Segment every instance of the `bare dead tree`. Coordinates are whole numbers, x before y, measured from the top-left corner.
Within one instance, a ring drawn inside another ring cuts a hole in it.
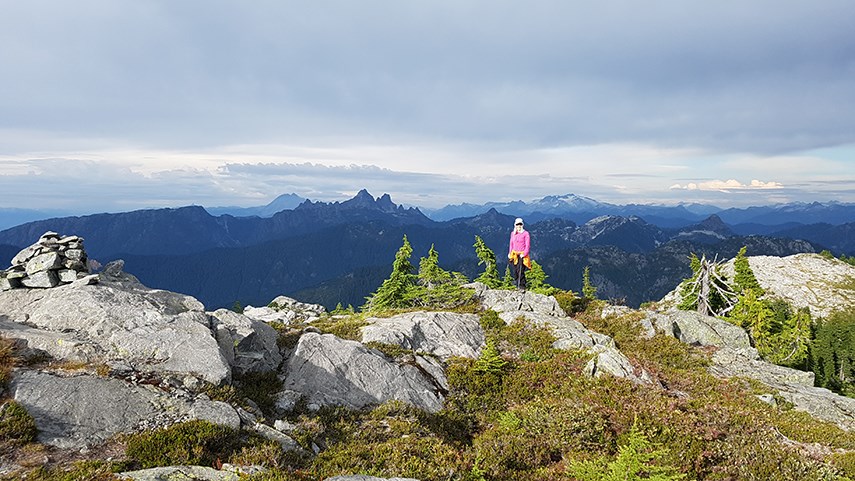
[[[717,257],[711,261],[703,254],[697,265],[697,270],[693,278],[688,280],[684,295],[697,298],[696,309],[699,314],[706,315],[723,315],[733,309],[737,300],[737,293],[733,292],[724,277],[720,272],[722,263],[718,262]]]

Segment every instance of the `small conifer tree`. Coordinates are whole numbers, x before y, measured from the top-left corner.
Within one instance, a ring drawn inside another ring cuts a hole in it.
[[[491,288],[497,288],[501,286],[502,282],[499,277],[498,273],[496,256],[492,250],[488,248],[480,236],[476,235],[474,247],[479,260],[478,265],[485,264],[485,271],[474,280],[480,282]]]
[[[835,313],[825,319],[818,322],[815,327],[815,339],[811,342],[807,365],[816,375],[816,385],[855,398],[855,311],[850,310]]]
[[[367,311],[373,311],[408,307],[408,303],[416,284],[416,277],[413,273],[414,269],[410,261],[413,250],[405,234],[402,247],[397,252],[392,267],[392,271],[389,278],[383,281],[377,291],[367,298],[367,302],[363,309]]]
[[[475,364],[475,370],[479,372],[497,374],[501,373],[507,366],[508,363],[502,358],[498,349],[497,348],[493,339],[488,339],[485,346]]]
[[[677,481],[685,478],[684,474],[678,472],[674,467],[653,464],[660,458],[667,454],[668,450],[648,440],[638,427],[636,420],[632,427],[626,443],[619,448],[617,456],[613,461],[607,462],[605,458],[589,461],[578,461],[570,463],[569,472],[580,481]]]
[[[754,342],[755,347],[764,359],[777,364],[791,366],[804,366],[807,358],[808,346],[810,342],[812,321],[809,312],[801,311],[794,313],[785,301],[765,298],[765,293],[756,278],[745,255],[747,249],[744,245],[734,259],[734,286],[738,297],[733,309],[726,314],[729,321],[746,329]]]
[[[418,279],[420,284],[428,288],[445,283],[450,282],[452,278],[451,274],[439,267],[438,262],[438,253],[432,243],[427,257],[422,257],[419,264]]]
[[[500,288],[505,289],[513,289],[515,285],[515,282],[511,273],[510,265],[506,265],[505,273]]]
[[[749,289],[739,296],[738,300],[734,308],[729,314],[729,320],[733,323],[739,325],[748,331],[761,354],[767,354],[771,346],[769,345],[770,339],[769,333],[779,331],[774,314],[767,304],[758,298],[756,291]]]
[[[412,291],[410,296],[415,305],[437,308],[453,308],[465,302],[468,297],[460,285],[469,281],[463,274],[456,272],[449,272],[438,266],[438,253],[432,244],[427,257],[420,258],[418,278],[418,286]]]
[[[742,246],[734,260],[734,269],[735,271],[734,282],[737,292],[743,292],[749,290],[753,290],[758,296],[762,296],[764,292],[756,278],[749,264],[748,259],[745,255],[747,250],[747,246]]]
[[[583,271],[582,292],[584,301],[591,301],[596,299],[596,294],[597,288],[591,283],[590,276],[590,267],[586,266]]]
[[[528,289],[533,292],[546,295],[552,295],[560,290],[546,283],[548,277],[541,266],[536,261],[532,260],[531,263],[531,268],[526,275]]]

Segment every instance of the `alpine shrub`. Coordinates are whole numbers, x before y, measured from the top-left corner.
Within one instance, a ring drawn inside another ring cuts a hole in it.
[[[237,432],[230,428],[205,421],[195,420],[173,425],[167,428],[130,435],[127,440],[126,455],[145,469],[156,467],[176,465],[201,465],[210,466],[218,459],[226,459],[239,448],[239,437]]]

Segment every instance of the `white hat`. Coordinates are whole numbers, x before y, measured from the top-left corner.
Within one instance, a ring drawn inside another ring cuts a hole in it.
[[[515,225],[519,224],[523,224],[523,219],[521,218],[516,218],[514,223]]]

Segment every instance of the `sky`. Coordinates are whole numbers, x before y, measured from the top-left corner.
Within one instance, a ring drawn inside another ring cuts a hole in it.
[[[573,193],[616,204],[702,202],[726,208],[793,202],[855,202],[855,3],[850,0],[656,1],[433,1],[137,0],[0,0],[0,193],[0,208],[62,209],[80,214],[182,206],[259,206],[286,192],[321,201],[345,200],[364,187],[377,197],[388,192],[396,203],[436,208],[449,204],[526,200]]]

